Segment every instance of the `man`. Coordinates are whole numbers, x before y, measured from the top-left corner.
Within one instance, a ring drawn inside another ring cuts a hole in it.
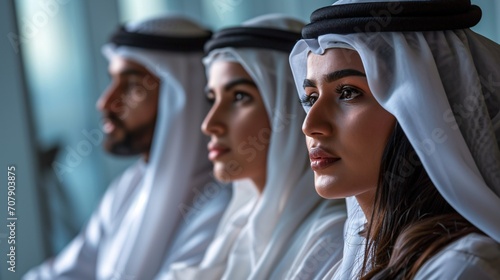
[[[84,230],[55,258],[30,271],[23,279],[151,279],[169,270],[170,263],[192,265],[200,262],[231,196],[230,187],[214,184],[206,150],[207,139],[201,136],[200,127],[209,105],[203,98],[203,91],[206,81],[202,64],[203,46],[211,33],[188,19],[178,16],[165,16],[129,25],[117,31],[109,44],[104,45],[103,52],[110,62],[109,72],[113,81],[97,102],[97,107],[103,114],[103,130],[106,134],[105,149],[113,154],[126,155],[140,154],[142,158],[113,182]]]

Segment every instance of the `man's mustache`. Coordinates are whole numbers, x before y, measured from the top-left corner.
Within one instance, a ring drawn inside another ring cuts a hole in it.
[[[124,125],[121,119],[118,115],[114,114],[115,113],[108,112],[107,114],[106,112],[102,118],[102,122],[108,121],[112,122],[115,126],[122,128],[124,127]]]

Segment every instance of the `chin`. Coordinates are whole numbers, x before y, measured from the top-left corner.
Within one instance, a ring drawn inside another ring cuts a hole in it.
[[[214,177],[219,181],[224,183],[228,183],[234,180],[226,171],[225,165],[222,163],[215,162],[214,164],[213,173]]]
[[[227,183],[231,182],[235,180],[241,179],[245,177],[242,166],[235,160],[229,160],[227,161],[215,161],[213,170],[214,176],[216,179],[222,182]]]
[[[344,198],[351,195],[349,192],[349,189],[347,189],[339,183],[335,177],[327,176],[323,175],[321,176],[315,176],[315,189],[318,194],[322,197],[326,199],[335,199]]]
[[[316,192],[322,197],[326,199],[331,199],[340,198],[335,195],[335,193],[330,188],[321,186],[315,186]]]

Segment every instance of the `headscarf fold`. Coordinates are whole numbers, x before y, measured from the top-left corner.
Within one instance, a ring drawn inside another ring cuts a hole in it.
[[[229,191],[227,187],[215,183],[211,175],[212,165],[207,159],[206,148],[208,138],[202,135],[199,129],[209,107],[207,103],[199,100],[199,95],[203,90],[206,83],[202,62],[203,52],[203,44],[212,33],[184,16],[169,15],[126,25],[112,38],[112,42],[103,47],[103,52],[108,59],[118,56],[134,61],[144,66],[161,80],[159,91],[158,114],[149,161],[145,175],[133,204],[128,210],[109,242],[109,248],[121,251],[112,258],[105,251],[101,257],[106,258],[98,268],[98,275],[108,279],[151,279],[158,273],[162,266],[169,268],[167,262],[188,258],[198,255],[199,261],[214,234],[221,216],[230,198],[223,194]],[[176,239],[183,238],[179,228],[184,229],[184,234],[189,233],[189,227],[197,227],[197,232],[193,232],[190,241],[179,248],[179,244],[174,244]],[[199,200],[204,194],[208,202],[218,196],[220,200],[214,209],[196,209],[202,205]],[[180,44],[179,41],[194,47],[181,50],[168,48]],[[173,245],[177,251],[170,252]]]

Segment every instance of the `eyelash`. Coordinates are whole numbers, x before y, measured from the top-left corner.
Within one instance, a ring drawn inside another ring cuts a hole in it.
[[[312,107],[315,101],[311,100],[313,99],[312,94],[308,95],[306,95],[300,96],[300,100],[299,100],[302,106],[305,107],[309,108]],[[317,100],[317,97],[313,97],[316,98]]]
[[[209,104],[213,104],[215,101],[215,96],[214,98],[213,94],[209,93],[205,95],[206,100]]]
[[[336,87],[335,91],[339,96],[340,94],[339,100],[342,100],[346,102],[349,102],[353,100],[359,96],[362,95],[362,92],[354,87],[342,84],[340,84]],[[312,107],[316,101],[318,97],[319,96],[312,96],[318,94],[314,93],[310,93],[312,94],[301,96],[300,99],[300,103],[305,107]],[[349,91],[351,94],[355,93],[355,96],[350,98],[342,98],[343,95],[345,91]]]
[[[238,91],[237,90],[234,94],[234,101],[237,102],[245,102],[253,100],[251,95],[244,92]]]
[[[251,95],[247,93],[239,91],[237,91],[233,93],[234,97],[233,102],[247,102],[252,100],[253,99]],[[210,93],[205,95],[206,99],[208,103],[213,104],[215,101],[215,96],[212,94]]]

